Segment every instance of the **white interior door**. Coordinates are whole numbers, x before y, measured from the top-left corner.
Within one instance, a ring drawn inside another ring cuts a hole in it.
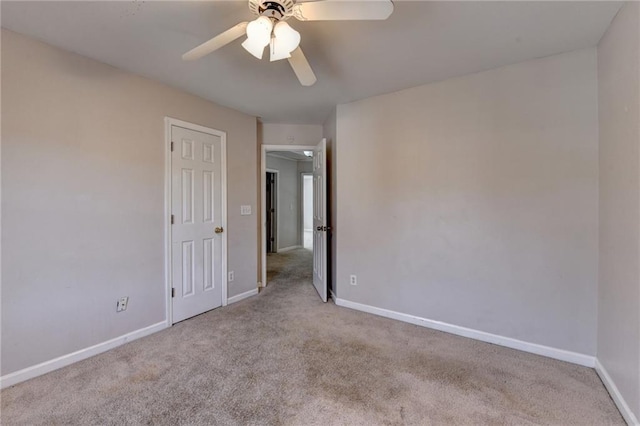
[[[323,301],[327,303],[327,236],[326,201],[326,139],[324,139],[314,148],[313,163],[313,268],[313,284]]]
[[[172,125],[171,130],[172,151],[171,155],[172,163],[171,199],[172,217],[171,235],[172,283],[172,317],[173,323],[189,318],[222,305],[222,287],[226,282],[223,275],[223,237],[224,227],[222,211],[223,192],[222,179],[222,135],[209,134]]]

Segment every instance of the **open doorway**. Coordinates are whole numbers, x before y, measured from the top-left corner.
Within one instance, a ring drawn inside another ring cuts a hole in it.
[[[326,265],[326,234],[328,230],[326,219],[326,192],[325,147],[326,143],[323,139],[316,147],[263,145],[261,162],[262,228],[261,285],[265,287],[282,279],[295,280],[302,286],[313,286],[323,301],[327,302]]]

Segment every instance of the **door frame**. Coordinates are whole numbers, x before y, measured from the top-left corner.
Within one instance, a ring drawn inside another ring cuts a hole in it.
[[[279,185],[280,181],[279,170],[271,169],[267,168],[265,171],[265,185],[266,183],[266,173],[272,173],[276,174],[276,180],[275,184],[276,188],[276,209],[275,238],[275,252],[278,252],[279,248],[279,235],[278,235],[280,228],[280,216],[279,212],[280,206],[280,190]],[[265,251],[266,249],[266,216],[265,218]],[[266,186],[265,189],[265,202],[263,208],[266,207]]]
[[[309,151],[314,149],[315,145],[261,145],[260,189],[260,211],[261,245],[261,270],[259,287],[266,287],[267,283],[266,228],[266,218],[263,210],[266,205],[266,164],[266,154],[270,151]]]
[[[171,185],[172,175],[171,134],[171,127],[175,126],[220,137],[221,141],[221,220],[223,229],[228,229],[227,224],[227,167],[226,144],[226,132],[173,118],[168,116],[164,118],[165,124],[165,167],[164,198],[164,255],[165,291],[166,295],[165,299],[166,325],[170,328],[173,324],[172,297],[172,272],[171,251],[172,243],[171,220],[171,205],[172,189]],[[228,301],[227,252],[228,254],[227,237],[228,232],[222,232],[222,239],[222,306],[226,306]]]
[[[301,244],[303,248],[304,246],[304,189],[304,177],[309,176],[313,177],[313,172],[300,172],[300,195],[299,193],[300,200],[300,222]],[[312,229],[313,231],[313,224]],[[313,184],[312,187],[313,190]],[[312,215],[313,218],[313,212]]]

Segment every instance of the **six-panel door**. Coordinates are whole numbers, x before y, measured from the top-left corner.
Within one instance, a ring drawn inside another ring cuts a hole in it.
[[[213,309],[222,305],[222,287],[223,283],[222,266],[222,233],[216,233],[216,227],[219,231],[224,232],[222,220],[222,138],[218,136],[187,129],[172,125],[171,132],[173,145],[172,158],[172,205],[173,223],[171,227],[172,239],[172,283],[175,294],[172,301],[174,323]]]

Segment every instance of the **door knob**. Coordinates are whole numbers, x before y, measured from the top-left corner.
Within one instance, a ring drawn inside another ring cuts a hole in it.
[[[215,233],[219,234],[223,232],[225,230],[221,227],[216,227],[215,229]]]

